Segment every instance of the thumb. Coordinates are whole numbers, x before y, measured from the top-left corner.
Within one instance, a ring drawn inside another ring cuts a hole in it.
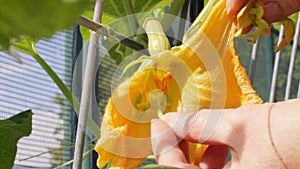
[[[234,147],[232,144],[234,140],[236,132],[235,133],[236,128],[241,128],[238,126],[239,122],[235,119],[243,119],[237,117],[240,113],[234,113],[233,109],[219,109],[215,110],[202,110],[195,113],[169,113],[162,117],[169,125],[177,136],[178,137],[191,142],[208,144],[213,145],[226,145]]]
[[[285,1],[267,1],[265,0],[264,8],[265,8],[264,18],[267,22],[272,23],[270,22],[280,21],[278,20],[284,19],[293,13],[299,11],[300,9],[300,1],[293,1],[289,0]]]

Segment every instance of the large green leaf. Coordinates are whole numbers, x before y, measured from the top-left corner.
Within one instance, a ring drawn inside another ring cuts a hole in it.
[[[130,4],[119,3],[122,1],[118,0],[107,0],[106,2],[105,0],[104,13],[102,23],[105,24],[109,23],[121,17],[128,15],[128,12],[126,12],[126,8],[130,8],[127,6]],[[171,3],[172,0],[131,0],[133,11],[135,13],[149,12],[153,12],[156,10],[161,9],[162,11],[164,10],[163,8]]]
[[[126,0],[126,2],[131,2],[131,6],[130,3],[121,3],[125,0],[106,0],[104,4],[104,8],[102,18],[102,24],[106,25],[117,20],[118,19],[127,15],[135,13],[139,13],[154,12],[158,10],[164,11],[165,6],[168,6],[171,2],[173,0]],[[81,27],[80,30],[85,41],[86,39],[86,42],[89,38],[90,34],[88,29],[84,27]],[[89,9],[91,10],[87,10],[82,14],[85,16],[91,19],[92,19],[94,9]],[[123,25],[128,26],[128,23]],[[119,32],[123,34],[125,33],[123,32]]]
[[[147,13],[150,15],[154,15],[150,13],[157,13],[157,11],[164,12],[166,6],[170,6],[172,0],[119,0],[107,0],[104,4],[104,8],[102,20],[102,24],[107,25],[115,31],[122,34],[126,37],[130,37],[135,40],[138,40],[138,42],[143,44],[146,48],[147,41],[145,41],[145,35],[141,34],[141,25],[144,19],[144,15],[130,15],[133,14]],[[116,39],[112,39],[104,40],[103,38],[102,42],[103,46],[107,49],[111,57],[115,60],[117,64],[121,63],[124,58],[135,51],[121,43]],[[84,40],[89,41],[90,32],[87,28],[81,26],[80,30]],[[83,12],[85,16],[91,19],[93,16],[93,10]],[[175,10],[172,8],[172,12],[178,13],[179,10]],[[177,5],[177,2],[173,7]],[[179,4],[180,8],[182,6]]]
[[[13,167],[13,165],[17,150],[17,143],[19,139],[25,136],[29,136],[31,134],[32,128],[32,114],[31,110],[27,110],[9,118],[5,120],[0,120],[0,162],[0,168],[3,169],[9,169]]]
[[[46,37],[50,37],[54,32],[71,27],[75,23],[79,16],[88,6],[90,1],[86,0],[25,0],[27,1],[19,0],[0,0],[0,8],[1,6],[0,15],[0,49],[8,49],[9,45],[13,39],[21,39],[25,37],[37,38]]]

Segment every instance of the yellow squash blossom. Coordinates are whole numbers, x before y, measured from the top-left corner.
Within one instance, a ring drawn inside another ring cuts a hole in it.
[[[100,169],[111,160],[110,167],[123,169],[136,167],[143,162],[148,155],[151,154],[150,121],[162,114],[179,111],[188,112],[194,112],[200,109],[210,109],[235,108],[245,104],[257,104],[263,102],[254,90],[244,68],[240,63],[234,48],[234,39],[235,35],[242,36],[240,31],[236,35],[236,22],[243,26],[242,29],[252,24],[256,29],[253,34],[245,36],[245,38],[252,38],[253,43],[258,35],[269,31],[269,26],[261,19],[263,12],[263,4],[259,1],[251,0],[239,14],[238,18],[227,14],[226,7],[226,0],[221,0],[217,1],[211,1],[195,21],[187,33],[185,34],[183,44],[169,49],[165,36],[158,36],[151,34],[151,26],[144,26],[149,37],[149,49],[152,56],[144,61],[139,69],[135,72],[133,76],[123,81],[114,91],[107,105],[103,119],[101,129],[101,137],[94,148],[99,154],[97,164]],[[190,151],[191,162],[198,164],[207,146],[199,144],[190,144]],[[252,14],[255,10],[259,12]],[[162,29],[157,28],[160,33]]]

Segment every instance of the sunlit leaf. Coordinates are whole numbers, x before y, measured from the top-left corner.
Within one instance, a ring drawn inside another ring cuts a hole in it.
[[[122,17],[126,16],[125,8],[127,4],[123,4],[121,0],[106,0],[105,2],[102,20],[102,24],[106,25]],[[146,0],[132,0],[133,9],[135,13],[152,12],[159,10],[164,11],[164,7],[169,5],[170,4],[172,0],[150,0],[152,1]],[[81,26],[80,30],[84,39],[87,41],[89,38],[89,31],[88,29]],[[93,15],[93,9],[90,9],[92,10],[85,11],[83,15],[91,19],[92,19]]]
[[[146,0],[132,0],[132,4],[134,12],[136,13],[149,12],[153,12],[158,9],[164,10],[163,8],[171,3],[171,0],[150,0],[152,1]],[[107,0],[106,2],[105,0],[104,16],[106,15],[110,16],[108,18],[104,18],[103,23],[104,24],[110,23],[110,22],[115,20],[121,17],[126,16],[125,7],[123,7],[127,4],[120,3],[120,0]]]
[[[22,112],[5,120],[0,120],[0,162],[0,168],[3,169],[9,169],[13,167],[14,162],[17,150],[17,144],[19,140],[20,139],[25,136],[29,136],[31,134],[32,128],[32,113],[31,109],[26,111]]]
[[[125,36],[131,36],[135,40],[147,47],[147,39],[145,39],[146,36],[139,34],[142,29],[141,26],[145,17],[149,15],[153,15],[158,16],[158,13],[162,14],[166,12],[173,15],[177,15],[181,8],[184,1],[185,0],[131,0],[132,7],[127,3],[120,3],[128,0],[107,0],[104,5],[104,9],[102,19],[102,24],[107,25],[111,28]],[[110,46],[104,43],[111,43],[103,40],[103,44],[108,50],[110,56],[115,60],[116,64],[121,63],[125,57],[135,51],[121,43],[117,43],[113,48],[107,48],[107,46]],[[175,17],[167,17],[164,15],[159,15],[161,19],[165,19],[161,22],[164,22],[167,29],[173,21]],[[81,26],[80,30],[84,40],[89,41],[90,32],[87,28]],[[83,12],[85,17],[92,19],[93,15],[93,10]],[[130,17],[128,10],[132,13],[138,14],[143,13],[149,13],[146,15],[135,15],[135,17]],[[136,25],[129,23],[139,23]],[[117,26],[113,23],[118,22]]]
[[[11,42],[17,39],[22,39],[25,37],[38,38],[45,37],[49,37],[55,32],[63,29],[70,28],[77,20],[79,15],[88,7],[89,1],[87,0],[28,0],[24,1],[20,0],[0,0],[0,4],[1,8],[0,13],[0,49],[4,49],[7,50]]]

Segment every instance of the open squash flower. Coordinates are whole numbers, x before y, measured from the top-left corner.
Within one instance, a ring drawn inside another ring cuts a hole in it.
[[[252,87],[245,70],[240,63],[234,48],[234,37],[236,33],[236,22],[243,26],[242,29],[252,24],[256,28],[254,34],[244,35],[239,31],[237,35],[247,38],[252,37],[251,42],[254,42],[258,35],[269,31],[269,25],[262,21],[263,5],[260,1],[252,0],[243,8],[237,17],[228,15],[226,11],[226,0],[211,0],[195,21],[184,37],[183,44],[170,49],[168,41],[158,21],[152,18],[146,20],[144,27],[149,39],[149,49],[151,56],[143,61],[141,65],[132,77],[125,79],[114,91],[107,105],[103,119],[101,129],[101,137],[96,144],[95,148],[99,156],[97,164],[100,169],[111,160],[110,168],[133,168],[142,163],[151,152],[150,125],[151,119],[156,118],[168,112],[187,112],[191,113],[201,109],[212,109],[235,108],[245,104],[258,104],[263,102]],[[207,146],[200,144],[190,144],[190,162],[198,164]]]

